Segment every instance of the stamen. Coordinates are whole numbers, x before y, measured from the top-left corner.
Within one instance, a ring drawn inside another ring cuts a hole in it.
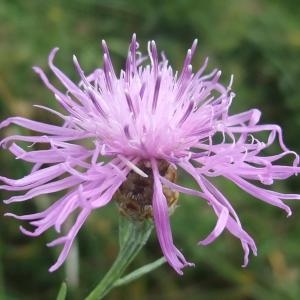
[[[157,77],[155,85],[153,98],[152,107],[152,113],[154,113],[156,109],[157,105],[159,92],[161,83],[161,77],[160,73]]]
[[[133,34],[131,43],[130,44],[128,53],[126,61],[125,76],[125,80],[128,84],[129,83],[131,76],[135,73],[137,69],[136,58],[136,50],[138,47],[138,45],[136,41],[136,34]]]
[[[125,75],[125,82],[130,83],[131,73],[132,60],[132,56],[131,52],[129,52],[126,60]]]
[[[135,72],[137,68],[136,61],[136,51],[138,48],[138,43],[136,41],[136,34],[134,33],[132,37],[132,39],[129,49],[131,56],[131,68],[132,66],[131,70],[133,73]]]
[[[111,59],[108,47],[105,41],[106,40],[102,40],[102,46],[104,54],[105,56],[106,54],[107,62],[107,66],[108,70],[112,75],[114,78],[115,79],[116,79],[116,75],[115,74],[113,65]]]
[[[211,84],[213,84],[217,83],[220,78],[222,73],[221,70],[218,70],[215,75],[211,81]]]
[[[191,49],[191,55],[193,56],[197,47],[198,41],[198,39],[195,39],[192,44]]]
[[[107,118],[107,114],[104,111],[95,95],[93,90],[90,87],[89,89],[88,87],[87,92],[95,107],[100,114],[105,118]]]
[[[231,91],[232,86],[234,77],[233,73],[230,78],[230,80],[229,84],[227,88],[227,91]]]
[[[189,72],[189,66],[191,63],[192,58],[196,49],[198,41],[199,40],[195,39],[191,47],[191,49],[188,49],[184,63],[182,69],[182,71],[179,77],[178,81],[178,85],[181,85],[183,80],[186,76],[185,76],[188,70]]]
[[[141,176],[147,178],[148,176],[148,175],[134,164],[130,161],[121,155],[118,155],[118,156],[128,167]]]
[[[125,134],[128,139],[131,139],[132,138],[129,131],[129,125],[125,125],[123,129]]]
[[[178,92],[176,96],[175,97],[176,101],[179,101],[182,97],[187,89],[187,87],[189,87],[191,83],[191,79],[193,75],[192,72],[192,65],[188,65],[188,66],[184,74],[182,74],[181,82],[179,83],[178,81],[178,86],[180,87]]]
[[[194,103],[192,100],[189,104],[189,105],[186,111],[178,123],[179,126],[183,126],[182,125],[188,117],[192,111],[194,107]]]
[[[148,47],[149,55],[151,62],[152,68],[153,66],[154,76],[156,77],[158,73],[158,55],[156,45],[154,41],[150,41],[152,42],[149,42]]]
[[[125,95],[128,107],[129,107],[130,112],[132,112],[134,118],[136,117],[136,113],[134,107],[133,102],[130,95],[129,94],[128,90],[125,90]]]
[[[109,64],[108,54],[107,56],[106,52],[103,56],[103,65],[104,73],[107,85],[108,90],[109,90],[111,93],[113,89],[112,89],[111,70]]]
[[[78,61],[76,56],[74,54],[73,57],[73,61],[76,71],[79,75],[82,81],[86,86],[87,87],[91,86],[90,85],[90,84],[87,79],[85,75],[84,76],[84,72],[80,66],[79,62]]]
[[[207,57],[206,57],[202,66],[197,72],[194,77],[195,78],[199,78],[202,74],[206,68],[207,67],[209,58]]]
[[[146,82],[143,82],[143,83],[140,90],[139,94],[141,99],[143,99],[144,94],[146,86]]]

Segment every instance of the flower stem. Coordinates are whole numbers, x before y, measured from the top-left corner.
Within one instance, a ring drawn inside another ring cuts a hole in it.
[[[152,222],[148,221],[140,222],[134,221],[130,221],[120,216],[120,233],[122,233],[120,236],[120,248],[119,253],[115,261],[108,272],[100,282],[95,288],[84,300],[97,300],[101,299],[114,287],[114,283],[121,277],[127,267],[133,260],[145,244],[147,241],[153,228]]]

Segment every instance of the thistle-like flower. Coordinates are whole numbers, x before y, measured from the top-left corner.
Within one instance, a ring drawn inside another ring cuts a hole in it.
[[[15,135],[6,137],[0,142],[17,158],[33,164],[31,173],[18,180],[1,177],[1,190],[24,192],[8,199],[4,203],[23,202],[43,195],[65,191],[65,195],[41,212],[21,216],[10,213],[5,214],[21,220],[26,220],[34,227],[34,231],[19,227],[23,233],[30,236],[38,236],[53,226],[59,234],[63,224],[72,213],[76,216],[75,221],[68,233],[51,242],[48,246],[63,245],[60,256],[49,271],[54,271],[62,265],[78,232],[92,211],[104,206],[116,198],[122,213],[133,219],[152,218],[163,254],[170,265],[180,274],[185,266],[191,265],[173,243],[169,217],[171,208],[176,205],[177,193],[183,193],[199,197],[210,205],[218,219],[212,232],[199,244],[206,245],[212,242],[226,229],[240,240],[244,251],[244,261],[243,266],[247,266],[250,249],[256,256],[255,242],[244,229],[232,205],[209,179],[216,177],[222,177],[233,182],[240,188],[255,197],[284,210],[290,215],[292,210],[282,201],[288,199],[300,199],[300,195],[279,193],[263,187],[272,184],[274,180],[283,180],[299,172],[299,159],[297,154],[287,149],[284,144],[280,126],[259,124],[261,111],[254,109],[230,116],[229,111],[234,95],[231,89],[232,79],[227,87],[218,82],[222,72],[216,70],[204,76],[207,60],[197,72],[192,71],[191,60],[196,48],[197,41],[188,49],[181,72],[174,72],[164,55],[160,58],[154,41],[148,42],[148,58],[137,52],[138,44],[134,34],[127,55],[125,70],[115,73],[106,43],[102,41],[103,53],[103,67],[86,76],[74,55],[73,62],[80,79],[78,84],[74,83],[52,63],[59,48],[53,49],[49,56],[49,67],[64,87],[63,92],[50,83],[44,72],[38,67],[33,68],[62,107],[63,113],[46,107],[38,106],[61,118],[62,124],[52,125],[20,117],[11,117],[1,123],[1,128],[14,124],[38,133],[29,136]],[[177,168],[187,173],[198,183],[198,190],[183,187],[175,182]],[[280,152],[273,155],[267,155],[265,150],[277,140],[280,146]],[[23,149],[18,143],[43,144],[43,150],[36,150],[32,147]],[[281,165],[279,161],[288,154],[296,157],[290,165]],[[263,132],[267,135],[266,140],[260,140],[256,135]]]

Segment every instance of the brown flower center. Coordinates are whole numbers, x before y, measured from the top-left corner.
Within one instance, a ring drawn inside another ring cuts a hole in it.
[[[149,161],[141,161],[136,166],[149,176],[147,177],[143,177],[133,171],[130,171],[125,182],[120,187],[116,195],[116,200],[121,214],[129,218],[136,220],[142,220],[153,217],[152,207],[153,189],[153,173]],[[159,174],[172,182],[176,182],[177,176],[177,172],[175,168],[171,166],[168,162],[161,160],[158,163]],[[165,186],[163,186],[163,192],[167,200],[171,212],[176,206],[179,194]]]

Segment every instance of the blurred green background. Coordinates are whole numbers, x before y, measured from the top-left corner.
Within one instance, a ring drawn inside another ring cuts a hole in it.
[[[102,38],[108,42],[116,69],[122,68],[131,34],[136,31],[142,50],[146,50],[146,41],[155,39],[160,50],[164,50],[175,69],[180,68],[186,51],[196,37],[200,42],[193,63],[195,69],[200,66],[206,56],[210,56],[210,68],[219,67],[223,72],[222,82],[227,83],[231,74],[235,74],[234,89],[237,95],[232,110],[239,111],[257,107],[263,112],[263,122],[279,123],[283,128],[287,145],[300,153],[300,6],[297,0],[229,0],[225,1],[179,0],[168,1],[164,0],[128,0],[44,1],[0,0],[0,99],[1,119],[13,115],[17,115],[50,122],[52,117],[33,108],[31,104],[39,104],[57,108],[54,99],[30,68],[38,64],[48,71],[47,58],[50,49],[56,46],[61,47],[55,62],[72,78],[77,80],[72,63],[72,53],[76,54],[87,73],[102,64],[102,58],[99,46]],[[215,223],[214,213],[199,200],[181,196],[180,206],[171,218],[175,243],[196,266],[185,270],[184,276],[180,277],[167,265],[123,288],[115,289],[106,299],[156,300],[203,299],[274,299],[300,299],[300,204],[291,203],[295,214],[288,220],[284,213],[241,192],[231,184],[221,180],[216,183],[232,201],[245,227],[257,242],[259,257],[251,257],[249,266],[245,269],[241,267],[243,253],[239,241],[225,232],[214,244],[207,247],[199,247],[196,243],[205,236]],[[51,275],[47,270],[57,257],[57,249],[49,249],[44,245],[54,237],[53,231],[35,239],[24,237],[17,228],[21,223],[12,219],[0,217],[0,299],[55,299],[61,282],[72,280],[63,267]],[[94,213],[78,236],[80,267],[79,284],[69,292],[69,299],[82,299],[95,285],[112,263],[118,250],[117,209],[113,203]],[[9,177],[17,178],[27,173],[28,166],[14,159],[1,149],[1,173]],[[154,234],[146,247],[130,268],[134,269],[161,256],[161,252]],[[40,209],[40,203],[32,202],[9,207],[0,205],[0,215],[9,209],[19,213],[26,213]],[[282,191],[299,191],[299,177],[273,187]],[[5,133],[18,132],[19,128],[10,128]],[[1,193],[1,199],[8,198],[8,193]],[[181,175],[181,181],[189,181]]]

